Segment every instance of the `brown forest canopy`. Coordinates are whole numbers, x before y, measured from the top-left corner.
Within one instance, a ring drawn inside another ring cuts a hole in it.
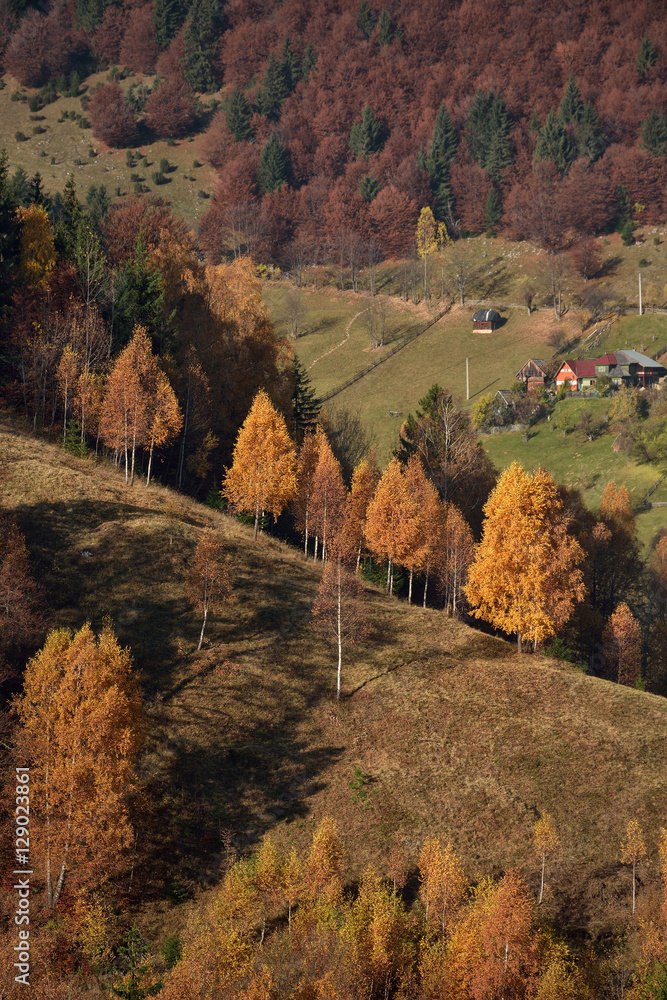
[[[375,242],[386,255],[400,254],[410,244],[420,207],[429,203],[454,232],[501,224],[512,234],[530,236],[521,213],[521,193],[530,189],[535,166],[572,209],[566,223],[579,232],[597,232],[643,205],[641,220],[650,223],[664,219],[667,165],[667,26],[660,0],[596,2],[563,5],[559,0],[508,5],[498,0],[404,2],[383,7],[380,0],[287,0],[279,5],[269,0],[200,0],[107,6],[94,0],[77,0],[76,4],[53,4],[46,16],[30,9],[14,28],[4,53],[4,67],[27,84],[39,84],[76,64],[86,46],[99,58],[119,59],[136,71],[159,70],[179,93],[225,90],[225,100],[210,129],[207,152],[221,175],[217,195],[202,230],[202,243],[212,259],[244,251],[283,258],[341,241],[351,233]],[[58,51],[48,45],[58,21]]]

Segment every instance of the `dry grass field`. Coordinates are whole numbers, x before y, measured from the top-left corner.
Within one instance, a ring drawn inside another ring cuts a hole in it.
[[[657,883],[655,839],[667,811],[667,703],[658,697],[616,686],[539,655],[518,657],[509,644],[452,620],[439,611],[411,607],[368,587],[365,598],[373,628],[369,640],[347,651],[343,673],[344,698],[336,704],[334,651],[313,635],[308,620],[321,569],[297,551],[266,535],[253,545],[251,532],[238,522],[158,486],[126,488],[123,475],[106,462],[68,457],[58,443],[32,436],[20,421],[3,413],[0,422],[0,464],[7,473],[0,484],[3,505],[15,511],[24,529],[36,574],[45,588],[52,624],[76,626],[110,616],[122,641],[131,648],[143,685],[152,730],[141,762],[142,785],[133,880],[125,886],[126,901],[151,941],[178,926],[188,909],[174,904],[213,885],[229,851],[248,852],[269,832],[304,849],[321,817],[334,815],[347,848],[347,878],[354,880],[368,861],[383,862],[396,839],[416,858],[424,838],[436,833],[458,846],[470,878],[518,865],[535,885],[538,871],[531,849],[532,824],[545,809],[555,817],[563,847],[548,876],[547,918],[560,920],[572,935],[601,940],[621,927],[630,909],[630,874],[619,862],[619,841],[631,816],[639,817],[651,852],[640,872],[642,901]],[[225,531],[235,568],[235,603],[211,622],[202,653],[195,652],[200,625],[186,598],[185,578],[199,531],[210,524]]]

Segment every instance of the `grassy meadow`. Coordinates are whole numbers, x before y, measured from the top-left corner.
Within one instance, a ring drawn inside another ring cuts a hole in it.
[[[50,625],[99,625],[110,615],[121,641],[130,647],[142,680],[151,725],[140,771],[143,789],[133,881],[125,887],[126,900],[148,940],[158,942],[185,922],[193,898],[215,882],[227,853],[252,850],[267,833],[304,851],[321,817],[334,815],[346,845],[346,879],[355,880],[368,862],[382,863],[396,841],[408,849],[414,863],[425,837],[435,833],[458,846],[469,879],[517,865],[536,887],[539,867],[531,848],[532,824],[545,809],[555,817],[563,847],[551,870],[545,914],[576,933],[601,938],[613,932],[630,912],[630,880],[619,860],[619,841],[630,816],[638,816],[650,847],[650,863],[643,868],[640,900],[652,892],[658,877],[653,861],[655,839],[667,809],[667,760],[662,752],[667,716],[666,700],[585,676],[575,668],[536,654],[519,658],[508,643],[473,630],[436,610],[411,607],[368,586],[364,598],[374,628],[368,640],[347,651],[343,671],[343,700],[335,702],[335,651],[311,632],[310,613],[321,569],[281,542],[266,535],[253,544],[251,531],[229,518],[159,486],[126,488],[123,475],[106,461],[68,457],[59,445],[31,435],[20,421],[5,414],[0,417],[0,463],[9,472],[2,482],[2,504],[17,513],[51,612]],[[199,532],[208,525],[225,531],[234,566],[236,602],[211,619],[202,652],[196,652],[200,624],[186,597],[186,576]]]
[[[27,101],[12,100],[12,93],[36,94],[36,90],[20,87],[11,77],[5,77],[6,86],[0,92],[0,148],[5,147],[9,157],[10,174],[20,166],[31,176],[38,170],[42,177],[45,191],[50,194],[62,191],[69,174],[73,174],[79,199],[83,202],[90,186],[104,184],[113,203],[132,194],[135,187],[130,175],[137,173],[152,195],[159,196],[170,203],[174,211],[193,226],[205,212],[210,202],[197,194],[201,190],[210,196],[216,182],[201,150],[203,131],[190,141],[184,139],[175,140],[173,146],[162,140],[133,147],[147,162],[128,167],[125,149],[110,149],[102,142],[95,139],[90,128],[83,129],[69,117],[60,122],[63,112],[86,115],[80,99],[100,82],[106,82],[108,72],[91,75],[82,85],[80,98],[61,97],[34,113],[30,112]],[[169,183],[157,186],[151,177],[162,158],[167,158],[174,169],[168,175]],[[131,85],[151,84],[154,78],[132,75],[119,83],[127,91]],[[16,141],[17,131],[27,137],[26,141]],[[37,135],[32,131],[37,127],[45,130]],[[194,168],[195,159],[200,165]]]

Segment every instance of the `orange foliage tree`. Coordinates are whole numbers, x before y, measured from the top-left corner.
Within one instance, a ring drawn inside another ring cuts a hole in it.
[[[351,487],[346,499],[343,529],[344,545],[351,553],[356,553],[356,572],[358,573],[365,540],[365,534],[368,508],[379,483],[380,476],[374,456],[368,456],[359,463],[354,470],[351,483]]]
[[[134,761],[141,742],[144,725],[138,685],[133,673],[130,652],[120,647],[109,625],[105,627],[97,638],[88,623],[75,634],[63,628],[51,632],[42,650],[27,664],[23,694],[14,705],[21,724],[17,739],[21,759],[30,765],[33,796],[31,804],[31,845],[46,884],[48,907],[56,906],[68,874],[74,884],[90,888],[106,881],[119,867],[125,850],[133,843],[128,801],[135,786]]]
[[[232,599],[231,561],[222,534],[211,529],[205,529],[200,537],[188,578],[188,591],[190,600],[203,617],[198,647],[199,651],[202,646],[209,610],[220,608]]]
[[[609,620],[603,634],[603,649],[606,660],[616,675],[617,683],[626,685],[633,686],[640,677],[641,665],[641,632],[639,624],[627,604],[623,601],[616,609]]]
[[[176,395],[166,375],[162,371],[157,371],[155,389],[148,404],[148,423],[146,436],[149,447],[149,458],[146,481],[146,487],[150,484],[151,471],[154,447],[163,447],[171,442],[178,434],[182,426],[183,418]]]
[[[304,554],[308,556],[308,548],[309,532],[311,525],[311,499],[313,487],[313,481],[318,462],[320,444],[325,433],[319,426],[314,434],[309,433],[305,435],[299,451],[297,465],[297,489],[290,505],[296,528],[304,536]]]
[[[483,536],[470,569],[465,593],[474,609],[473,614],[508,632],[517,634],[519,652],[523,636],[532,640],[535,646],[557,632],[571,616],[575,603],[582,600],[585,592],[580,564],[585,556],[579,544],[568,532],[571,519],[566,513],[553,480],[543,469],[530,476],[516,461],[504,472],[486,504]]]
[[[105,444],[119,453],[123,452],[125,459],[125,480],[133,485],[134,477],[136,448],[144,443],[148,431],[150,403],[155,394],[158,376],[157,360],[153,355],[149,338],[145,328],[137,326],[131,341],[118,357],[107,381],[101,416],[101,435]]]
[[[401,469],[398,459],[393,458],[381,478],[372,500],[367,509],[366,536],[370,548],[378,557],[388,559],[387,580],[387,592],[391,594],[393,587],[393,569],[395,563],[404,564],[415,544],[417,507],[417,502],[411,495]]]
[[[425,919],[427,924],[431,923],[440,927],[443,935],[449,922],[465,898],[467,887],[467,883],[462,865],[451,843],[442,846],[439,838],[433,838],[426,841],[422,850],[419,861],[420,896],[425,909]]]
[[[234,449],[232,465],[225,477],[222,492],[232,506],[254,515],[254,538],[257,538],[260,515],[266,510],[270,511],[276,519],[296,492],[296,455],[283,416],[277,412],[265,391],[260,389],[239,432]]]
[[[314,559],[317,560],[318,538],[322,540],[321,556],[323,561],[327,558],[328,549],[341,531],[345,508],[346,492],[342,477],[340,464],[333,454],[331,447],[325,434],[321,433],[317,443],[318,459],[313,475],[309,506],[311,525],[311,529],[315,536]]]
[[[438,573],[440,587],[444,594],[446,605],[454,616],[458,615],[469,570],[475,556],[475,544],[471,529],[462,514],[454,504],[448,503],[444,511],[444,527],[442,531],[442,543],[439,554]]]

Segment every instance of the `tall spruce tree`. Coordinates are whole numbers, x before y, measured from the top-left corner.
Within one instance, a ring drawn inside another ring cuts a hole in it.
[[[76,0],[76,21],[77,27],[83,28],[88,34],[92,33],[102,20],[106,8],[111,4],[112,0]]]
[[[658,53],[655,46],[649,37],[647,30],[641,40],[635,61],[635,65],[639,76],[643,79],[648,73],[651,68],[656,65],[658,58]]]
[[[274,53],[270,53],[268,65],[263,75],[261,85],[257,95],[257,111],[272,121],[279,119],[281,106],[289,92],[282,64]]]
[[[663,110],[657,111],[653,108],[641,128],[641,140],[642,146],[651,152],[654,156],[665,157],[667,154],[667,117]]]
[[[314,429],[321,406],[315,395],[310,379],[304,366],[295,354],[292,364],[293,391],[291,396],[293,421],[297,432],[297,442],[302,441],[305,433]]]
[[[292,48],[289,35],[287,35],[281,53],[281,58],[280,63],[285,83],[288,93],[293,91],[301,77],[301,64],[298,57]]]
[[[257,176],[260,189],[265,193],[270,193],[277,189],[288,180],[290,169],[290,159],[288,150],[282,145],[275,133],[272,133],[262,149],[257,170]]]
[[[577,127],[576,140],[578,154],[588,156],[591,162],[595,162],[602,154],[605,148],[605,139],[599,117],[591,101],[584,105],[581,117]]]
[[[186,81],[193,92],[211,92],[217,89],[218,83],[215,76],[213,65],[216,43],[225,27],[225,20],[220,0],[193,0],[183,37],[184,51],[185,49],[184,68]]]
[[[544,126],[540,132],[536,145],[535,154],[537,158],[549,160],[554,163],[559,171],[563,173],[567,170],[574,157],[574,147],[569,134],[555,112],[551,110],[548,115]]]
[[[367,0],[362,0],[357,15],[357,26],[364,37],[368,40],[378,19],[377,14],[372,9]]]
[[[381,49],[391,44],[397,38],[399,38],[403,35],[401,29],[394,26],[391,16],[387,8],[384,8],[380,14],[378,24],[378,44]]]
[[[559,110],[559,117],[561,122],[565,125],[580,122],[583,112],[584,106],[574,74],[570,74],[564,95],[561,102]]]
[[[382,122],[376,119],[368,103],[363,109],[361,122],[353,124],[350,135],[349,147],[356,157],[365,159],[382,148],[386,139],[386,129]]]
[[[225,112],[228,127],[237,142],[254,140],[254,131],[250,124],[253,109],[237,83],[226,103]]]
[[[0,322],[4,317],[4,313],[8,306],[13,288],[18,276],[18,265],[20,257],[20,225],[17,218],[16,211],[18,205],[13,193],[9,179],[7,151],[3,148],[0,154]]]
[[[497,189],[493,187],[486,201],[484,211],[488,235],[496,236],[495,228],[502,215],[502,203]]]
[[[512,162],[510,135],[512,119],[502,94],[492,90],[487,94],[478,89],[470,106],[466,129],[467,144],[472,158],[489,173],[497,183],[500,179],[501,170]]]
[[[170,42],[177,33],[187,17],[187,0],[156,0],[152,16],[155,27],[156,39],[161,48],[167,48]]]
[[[308,42],[305,50],[300,72],[301,79],[308,81],[311,72],[316,66],[318,57],[312,42]]]
[[[458,140],[449,114],[443,102],[437,112],[430,144],[428,150],[428,154],[424,157],[423,150],[418,158],[418,164],[423,164],[429,175],[431,189],[435,198],[437,214],[439,219],[445,219],[452,211],[452,197],[450,179],[450,166],[457,152]]]

